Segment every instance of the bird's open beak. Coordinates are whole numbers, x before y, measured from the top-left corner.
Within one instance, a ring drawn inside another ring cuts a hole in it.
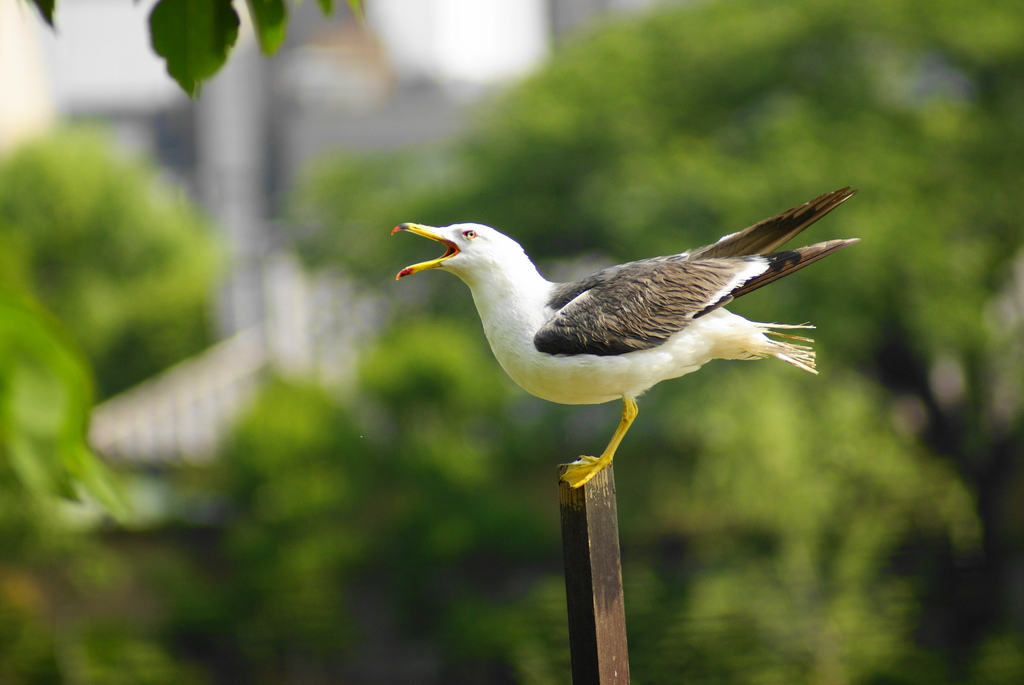
[[[444,244],[446,248],[445,254],[436,259],[411,265],[401,270],[396,276],[396,280],[421,271],[438,267],[444,261],[459,254],[460,250],[455,243],[439,235],[434,228],[414,223],[405,223],[393,228],[392,235],[400,231],[407,231]]]

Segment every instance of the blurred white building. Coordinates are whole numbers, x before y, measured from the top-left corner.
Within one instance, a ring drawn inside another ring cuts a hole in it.
[[[494,0],[490,2],[471,0],[378,0],[367,5],[369,23],[387,46],[390,59],[397,72],[407,79],[430,79],[446,84],[486,85],[527,72],[545,57],[548,47],[549,25],[546,0]]]

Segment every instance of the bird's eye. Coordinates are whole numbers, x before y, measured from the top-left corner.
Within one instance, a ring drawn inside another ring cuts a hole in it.
[[[477,238],[477,232],[471,228],[466,230],[462,231],[462,236],[467,239],[471,240]]]

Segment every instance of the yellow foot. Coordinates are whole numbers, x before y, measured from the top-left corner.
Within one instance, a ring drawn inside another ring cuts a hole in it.
[[[565,472],[561,475],[561,480],[567,483],[573,488],[579,488],[588,482],[598,473],[605,468],[611,463],[612,459],[597,458],[589,456],[580,456],[577,460],[567,465]]]

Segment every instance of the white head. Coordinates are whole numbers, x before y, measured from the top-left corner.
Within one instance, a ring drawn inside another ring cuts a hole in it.
[[[481,224],[465,223],[438,228],[412,223],[405,223],[396,227],[392,232],[406,231],[432,239],[445,245],[446,251],[441,257],[409,266],[398,273],[396,280],[423,270],[438,268],[448,271],[458,276],[469,285],[473,285],[477,275],[495,275],[523,269],[529,264],[529,269],[536,272],[519,243],[492,228]]]

